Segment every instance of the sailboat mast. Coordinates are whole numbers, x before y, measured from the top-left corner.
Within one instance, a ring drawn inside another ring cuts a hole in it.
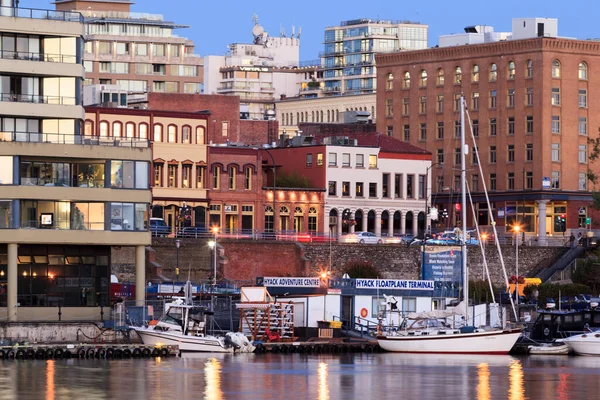
[[[460,101],[461,145],[461,195],[462,227],[462,255],[461,259],[462,263],[463,279],[463,298],[465,302],[465,321],[468,325],[469,317],[469,300],[468,281],[467,258],[467,248],[466,243],[467,237],[466,220],[467,216],[466,209],[466,155],[467,151],[465,137],[465,101],[464,96],[461,95]]]

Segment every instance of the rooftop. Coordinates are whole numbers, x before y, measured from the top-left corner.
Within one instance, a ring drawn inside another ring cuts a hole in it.
[[[356,139],[358,146],[371,147],[378,147],[381,151],[394,153],[415,154],[431,154],[429,151],[394,138],[380,133],[350,133],[342,135],[351,139]],[[322,143],[324,137],[330,137],[341,136],[338,134],[322,134],[317,137],[318,142]]]

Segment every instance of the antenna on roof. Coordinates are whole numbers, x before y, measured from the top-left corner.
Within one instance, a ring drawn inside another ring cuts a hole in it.
[[[286,36],[285,32],[285,28],[280,24],[280,37],[281,37],[285,38]]]
[[[294,38],[295,36],[295,27],[296,26],[292,25],[292,32],[291,37]]]
[[[298,31],[297,38],[300,39],[302,30],[300,26],[298,29]]]

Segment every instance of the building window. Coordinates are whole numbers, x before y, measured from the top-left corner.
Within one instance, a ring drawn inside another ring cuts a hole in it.
[[[437,192],[441,192],[443,191],[444,183],[444,179],[443,175],[441,175],[436,177]]]
[[[377,183],[369,183],[369,197],[372,198],[376,198],[377,196]]]
[[[507,175],[507,189],[509,190],[513,190],[515,189],[514,180],[514,172],[509,172]]]
[[[479,82],[479,67],[478,65],[474,65],[472,69],[472,82]]]
[[[343,182],[342,183],[342,196],[345,197],[349,197],[350,195],[350,182],[345,181]]]
[[[437,122],[437,139],[443,139],[444,137],[444,122]]]
[[[169,165],[168,168],[168,187],[177,187],[177,165]]]
[[[358,197],[364,197],[364,183],[362,182],[356,182],[355,187],[355,196]]]
[[[528,106],[533,106],[533,88],[526,88],[526,100],[525,105]]]
[[[412,199],[414,196],[414,176],[412,175],[407,175],[406,178],[407,185],[406,190],[406,195],[408,199]]]
[[[130,122],[126,124],[126,137],[129,138],[134,138],[135,136],[135,124]]]
[[[526,146],[526,161],[533,161],[533,144],[529,143],[527,143]]]
[[[154,186],[157,187],[163,187],[163,164],[161,163],[154,163]]]
[[[168,128],[168,142],[171,143],[176,143],[177,141],[177,127],[174,125],[169,125]]]
[[[551,185],[552,189],[560,189],[560,173],[557,171],[552,171]]]
[[[515,133],[515,118],[513,117],[508,117],[508,135],[514,135]]]
[[[496,174],[495,173],[491,173],[493,174],[490,174],[490,190],[497,190]]]
[[[205,128],[200,126],[199,126],[197,127],[196,128],[196,144],[204,144],[205,142]]]
[[[392,73],[388,73],[387,75],[386,84],[386,90],[392,90],[393,88],[393,75]]]
[[[419,111],[421,114],[425,114],[427,110],[427,97],[425,96],[420,96],[419,102],[420,100],[419,107]]]
[[[202,166],[196,166],[196,188],[200,188],[199,189],[204,187],[204,167]]]
[[[533,76],[533,61],[531,60],[527,60],[526,65],[526,77],[528,78],[532,78]]]
[[[405,142],[409,142],[410,140],[410,125],[406,124],[407,125],[403,125],[403,139]]]
[[[533,134],[534,126],[533,116],[526,116],[526,134]]]
[[[387,128],[387,134],[389,137],[393,137],[393,125],[388,125]]]
[[[579,145],[578,150],[578,157],[579,163],[587,164],[587,146],[585,145]]]
[[[236,182],[237,168],[235,167],[230,167],[228,173],[228,186],[229,190],[235,190],[236,188]]]
[[[473,147],[472,148],[472,164],[477,165],[478,163],[478,151],[477,153],[478,148],[475,146]]]
[[[364,155],[362,154],[356,154],[356,167],[361,168],[365,167],[364,166]]]
[[[479,177],[477,174],[473,174],[472,177],[472,185],[471,190],[475,192],[479,191]]]
[[[457,84],[461,84],[462,80],[462,71],[460,67],[456,67],[455,70],[454,83]]]
[[[442,113],[444,108],[444,95],[437,95],[437,111],[438,113]]]
[[[113,43],[111,42],[103,42],[99,41],[98,43],[97,41],[98,47],[98,53],[102,55],[108,55],[112,54],[113,47]]]
[[[578,78],[581,80],[587,80],[588,78],[588,68],[586,63],[585,62],[581,62],[579,63],[578,72]]]
[[[507,158],[509,163],[514,163],[515,160],[514,145],[508,145],[507,150]]]
[[[191,188],[191,182],[192,166],[190,165],[182,165],[182,188]]]
[[[444,162],[444,149],[437,149],[437,161],[439,164],[443,164]]]
[[[219,189],[220,185],[219,186],[220,180],[221,169],[219,166],[215,166],[213,172],[213,183],[212,188],[215,189]]]
[[[489,120],[490,132],[490,136],[496,136],[497,134],[497,122],[496,118],[490,118]]]
[[[392,117],[393,115],[393,99],[386,99],[386,117]]]
[[[191,127],[187,126],[183,126],[182,129],[182,143],[185,143],[190,144],[191,142]]]
[[[579,190],[586,190],[587,184],[587,174],[585,173],[579,173],[578,178],[578,186]]]
[[[403,180],[403,175],[401,174],[394,174],[394,197],[397,198],[402,198],[403,196],[403,186],[402,188]]]
[[[510,61],[508,65],[508,79],[511,80],[515,78],[515,63],[512,61]]]
[[[551,132],[554,134],[560,134],[560,116],[553,115],[552,117]]]
[[[489,107],[492,108],[496,108],[497,104],[497,94],[496,90],[491,90],[490,92]]]
[[[426,141],[427,137],[427,134],[426,123],[421,123],[420,126],[420,133],[419,140],[422,141]]]
[[[402,110],[403,115],[409,115],[410,107],[410,101],[408,97],[404,97],[406,98],[403,98],[403,112]]]
[[[551,156],[552,162],[560,162],[560,144],[558,143],[552,143],[551,148]]]
[[[560,72],[561,67],[560,63],[558,60],[554,60],[552,63],[552,78],[560,78],[561,74],[561,70]]]
[[[403,76],[403,88],[406,89],[410,88],[410,74],[409,72],[405,72]]]
[[[455,148],[454,159],[454,164],[457,165],[461,165],[461,149],[459,148]]]
[[[426,179],[425,181],[426,176],[424,175],[419,175],[418,178],[418,189],[419,193],[418,194],[420,199],[425,199],[427,196]]]
[[[349,167],[351,166],[351,162],[350,155],[349,153],[343,153],[342,156],[342,167]]]
[[[497,65],[494,63],[492,63],[490,67],[489,77],[489,81],[496,81],[497,79]]]
[[[477,119],[476,119],[472,121],[472,128],[474,138],[479,136],[479,124]]]
[[[337,166],[337,153],[329,153],[329,157],[328,164],[330,166]]]
[[[461,136],[461,121],[459,120],[455,120],[454,125],[455,130],[455,134],[454,137],[456,138],[460,138]]]
[[[461,176],[459,175],[455,175],[454,178],[454,190],[455,192],[459,192],[461,189]]]
[[[436,82],[438,86],[443,86],[444,84],[444,72],[441,68],[437,70],[437,82]]]
[[[99,127],[99,133],[100,137],[107,137],[108,135],[108,127],[109,127],[108,123],[103,121],[104,122],[100,122]]]
[[[369,168],[373,168],[371,169],[377,168],[377,155],[369,155]]]
[[[490,159],[490,163],[496,163],[496,146],[490,146],[490,152],[489,150]]]
[[[119,122],[114,122],[113,125],[113,137],[120,138],[122,135],[122,124]]]
[[[477,92],[473,92],[471,101],[472,99],[471,106],[472,110],[478,110],[479,108],[479,93]]]
[[[223,121],[221,124],[221,129],[222,137],[228,137],[228,132],[229,124],[227,121]]]
[[[555,106],[560,106],[560,88],[552,88],[552,105]]]
[[[244,189],[247,190],[251,190],[252,188],[252,176],[253,172],[252,168],[246,168],[245,170],[245,174]]]
[[[313,232],[313,233],[317,232],[318,226],[318,216],[317,209],[314,207],[309,208],[308,227],[309,232]]]
[[[514,107],[514,99],[515,89],[508,89],[507,94],[508,92],[507,103],[507,107]]]
[[[533,187],[533,173],[527,170],[525,180],[526,178],[525,186],[526,184],[526,189],[532,189]]]
[[[422,70],[420,74],[420,82],[419,82],[421,87],[426,87],[427,85],[427,72],[424,70]]]
[[[306,165],[307,167],[311,167],[312,165],[312,155],[313,157],[312,153],[308,153],[307,155],[306,153]]]
[[[460,111],[461,107],[461,93],[455,93],[454,96],[454,111]]]
[[[329,181],[328,184],[328,195],[331,196],[336,196],[337,194],[337,182],[335,181]]]
[[[578,131],[579,135],[587,135],[587,118],[585,117],[579,117],[578,122]]]
[[[154,142],[162,142],[162,125],[160,125],[156,124],[155,126],[154,124],[154,133],[153,137]]]
[[[578,94],[578,104],[580,108],[587,108],[587,90],[585,89],[579,89]]]
[[[390,179],[390,175],[389,173],[386,173],[382,174],[382,197],[385,198],[389,198],[390,196],[389,187]]]

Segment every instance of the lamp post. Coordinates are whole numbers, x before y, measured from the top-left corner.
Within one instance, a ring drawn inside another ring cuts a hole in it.
[[[516,304],[518,308],[519,302],[519,249],[519,236],[520,226],[516,224],[513,228],[513,229],[515,233],[516,253],[516,290],[515,288],[516,294]],[[519,316],[517,312],[517,320],[519,320]]]
[[[178,282],[179,276],[179,249],[181,245],[181,241],[180,239],[176,239],[175,241],[176,251],[176,266],[175,271],[176,279]],[[173,283],[173,294],[175,294],[175,289],[174,285],[175,281]]]
[[[487,235],[486,233],[482,233],[480,237],[481,242],[482,240],[482,245],[484,253],[484,258],[485,256],[485,251],[487,239]],[[482,280],[486,281],[485,280],[485,275],[486,277],[485,270],[485,264],[482,264],[483,269],[482,272]]]
[[[216,277],[217,271],[217,236],[219,228],[215,226],[211,229],[214,234],[214,240],[208,241],[208,245],[213,251],[213,276],[212,283],[213,289],[211,295],[211,311],[215,312],[214,311],[214,297],[216,290],[216,285],[217,281]],[[211,330],[214,330],[214,326],[213,324],[215,320],[211,319]]]
[[[428,220],[427,215],[428,217],[429,211],[429,202],[430,194],[432,191],[432,185],[429,185],[429,171],[435,166],[442,165],[442,164],[438,162],[432,164],[428,167],[426,168],[425,187],[425,226],[423,238],[424,240],[426,239],[426,235],[428,228],[427,224]]]
[[[273,184],[272,188],[273,192],[273,232],[275,232],[275,228],[276,208],[276,200],[277,196],[276,189],[276,167],[273,155],[272,154],[268,149],[264,148],[262,149],[268,154],[271,159],[272,164],[273,168]]]

